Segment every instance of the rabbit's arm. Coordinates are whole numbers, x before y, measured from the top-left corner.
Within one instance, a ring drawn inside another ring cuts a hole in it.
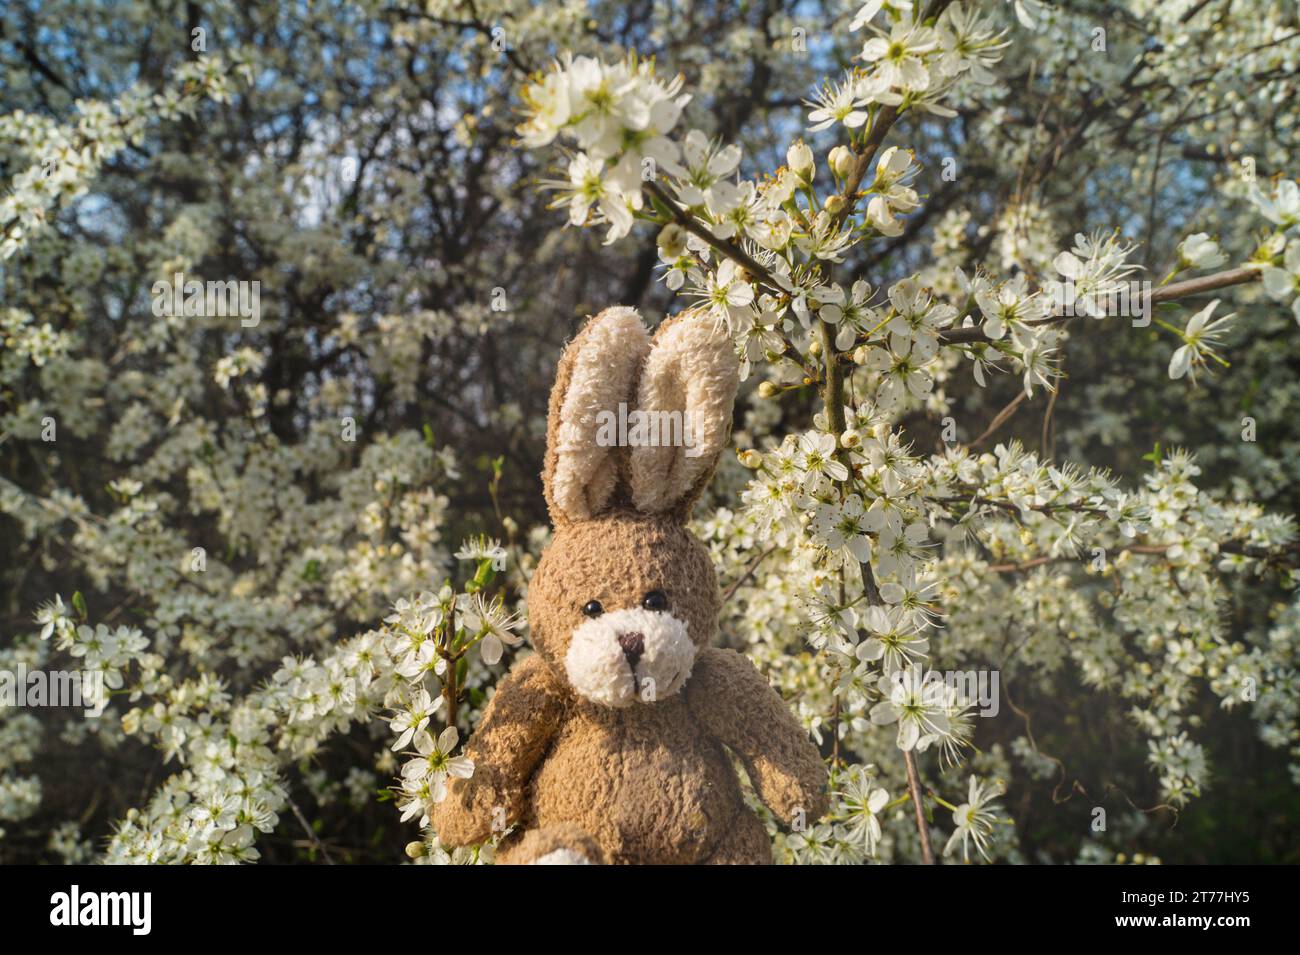
[[[788,827],[800,809],[810,823],[827,812],[826,768],[808,734],[793,717],[785,703],[746,657],[732,650],[705,648],[700,653],[685,690],[692,710],[705,730],[739,755],[763,803]]]
[[[494,830],[517,823],[524,806],[528,781],[560,724],[565,699],[543,660],[534,653],[515,665],[498,687],[465,750],[474,762],[474,771],[469,779],[453,778],[449,782],[446,798],[434,808],[432,823],[444,845],[459,846],[484,842]]]

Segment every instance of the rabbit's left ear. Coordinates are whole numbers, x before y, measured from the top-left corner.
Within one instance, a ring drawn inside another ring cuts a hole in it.
[[[637,375],[649,350],[649,338],[637,310],[627,307],[610,307],[590,320],[562,354],[549,404],[547,442],[542,478],[547,503],[555,525],[597,517],[611,507],[620,479],[619,448],[602,439],[601,418],[614,417],[633,400]]]
[[[636,410],[646,416],[653,434],[679,436],[681,440],[638,443],[630,448],[630,474],[633,505],[646,514],[674,511],[684,520],[712,476],[721,452],[729,440],[739,376],[738,363],[729,335],[703,312],[685,312],[661,324],[653,338],[638,387]]]

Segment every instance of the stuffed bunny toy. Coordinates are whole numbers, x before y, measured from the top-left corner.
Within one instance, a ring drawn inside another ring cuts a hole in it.
[[[495,691],[466,750],[476,767],[470,779],[452,779],[432,821],[445,846],[475,845],[511,827],[498,848],[499,863],[600,864],[771,863],[771,843],[764,826],[746,805],[728,751],[740,759],[759,797],[781,823],[813,822],[827,810],[825,766],[813,744],[778,695],[744,655],[709,645],[717,633],[721,596],[708,551],[685,526],[694,505],[728,441],[739,370],[729,339],[708,316],[692,311],[663,322],[651,341],[636,310],[616,306],[591,319],[563,353],[550,401],[543,484],[555,531],[530,582],[527,599],[533,653],[519,660]],[[662,413],[651,420],[689,422],[678,445],[651,439],[611,441],[613,415],[632,421],[630,410]]]

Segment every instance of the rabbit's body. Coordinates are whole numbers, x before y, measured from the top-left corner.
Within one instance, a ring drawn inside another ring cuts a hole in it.
[[[556,528],[528,587],[530,638],[537,652],[519,661],[497,688],[466,750],[476,766],[470,779],[452,779],[433,820],[446,845],[475,844],[510,826],[499,856],[504,862],[755,863],[772,861],[767,831],[744,801],[730,755],[741,759],[758,796],[782,824],[811,823],[826,811],[825,767],[807,735],[747,657],[708,646],[716,636],[720,594],[708,550],[685,528],[691,505],[705,486],[728,435],[737,374],[730,343],[709,321],[683,315],[661,325],[652,348],[639,318],[631,309],[609,309],[591,321],[562,357],[550,408],[544,486]],[[700,447],[610,448],[597,439],[598,417],[635,399],[638,408],[698,415]]]
[[[580,828],[598,843],[607,862],[669,864],[707,861],[740,812],[753,816],[743,803],[736,775],[721,745],[704,734],[686,699],[680,695],[654,706],[638,706],[617,710],[578,700],[557,734],[553,748],[535,774],[531,794],[532,819],[525,825],[545,829],[568,823]]]

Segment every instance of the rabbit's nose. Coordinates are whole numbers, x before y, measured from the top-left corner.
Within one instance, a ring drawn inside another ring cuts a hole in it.
[[[638,632],[631,632],[618,635],[617,641],[630,665],[634,667],[644,652],[644,635]]]

